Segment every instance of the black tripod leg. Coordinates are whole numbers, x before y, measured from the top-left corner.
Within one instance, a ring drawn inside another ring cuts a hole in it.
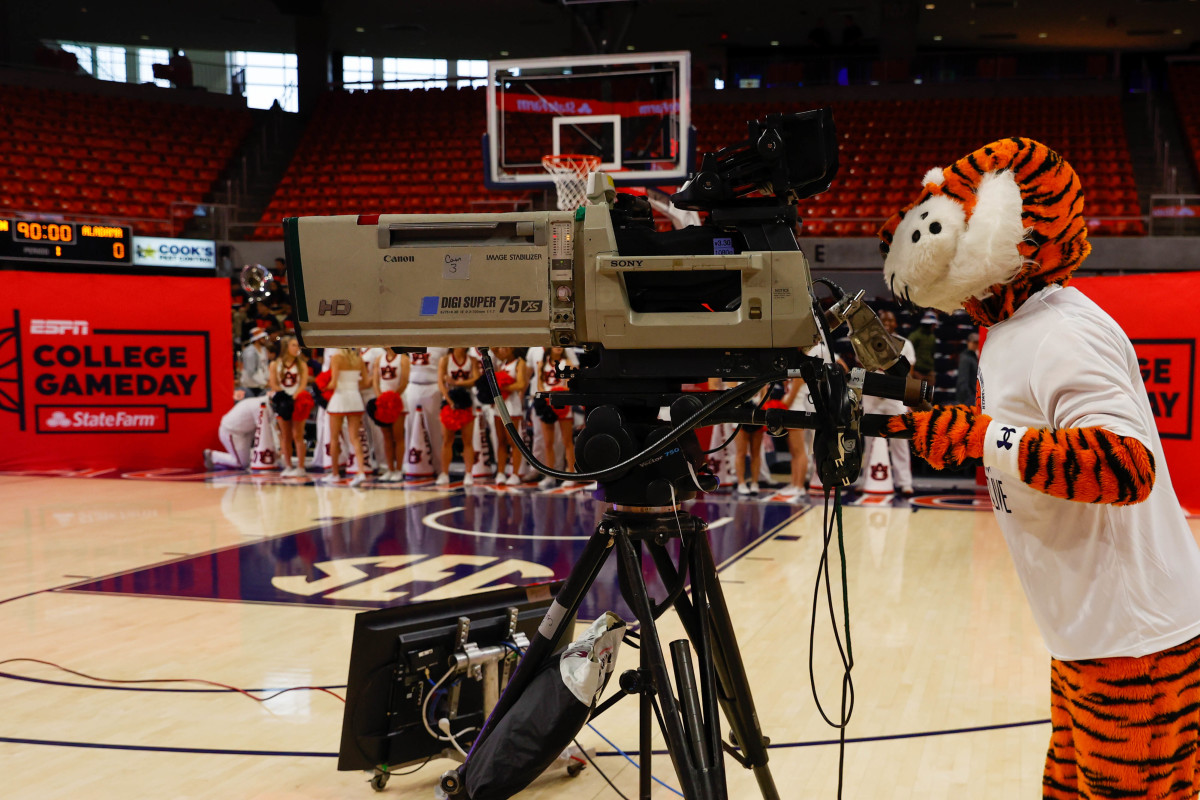
[[[707,537],[705,532],[699,535],[696,545],[698,563],[702,565],[709,607],[707,616],[711,624],[714,643],[714,659],[718,673],[729,698],[724,704],[726,713],[743,754],[754,773],[764,800],[779,800],[779,795],[768,765],[767,739],[763,736],[744,666]]]
[[[634,613],[640,622],[641,654],[650,671],[660,703],[662,725],[668,751],[681,784],[682,793],[687,800],[711,800],[709,788],[696,769],[689,750],[689,743],[672,686],[661,643],[656,630],[653,613],[637,553],[632,542],[624,535],[617,535],[616,542],[620,566],[628,583]]]
[[[748,765],[754,771],[762,796],[767,800],[778,800],[779,795],[767,765],[769,759],[741,656],[720,585],[705,531],[701,528],[695,535],[695,562],[699,569],[693,572],[693,586],[700,575],[707,603],[705,617],[709,632],[703,632],[698,611],[686,594],[680,596],[676,603],[676,610],[687,633],[698,653],[709,647],[717,676],[717,688],[720,705]],[[650,551],[664,581],[672,584],[679,577],[668,553],[661,546],[653,545]]]
[[[724,752],[722,746],[721,716],[714,655],[709,647],[697,646],[705,732],[704,744],[707,748],[708,762],[712,765],[717,791],[717,800],[726,800],[728,795],[724,765]],[[709,608],[708,600],[709,582],[700,548],[694,546],[690,549],[692,582],[692,601],[695,607],[703,610]],[[699,642],[711,642],[711,624],[707,613],[697,614]],[[697,538],[704,538],[704,527],[699,527],[696,534]]]

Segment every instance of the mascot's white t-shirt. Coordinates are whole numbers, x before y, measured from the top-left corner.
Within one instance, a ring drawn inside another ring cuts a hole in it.
[[[1061,660],[1148,655],[1200,636],[1200,552],[1175,495],[1133,346],[1114,320],[1077,289],[1051,286],[1030,297],[1010,318],[990,328],[980,357],[979,378],[982,411],[993,418],[984,446],[984,463],[993,507],[1041,633],[1052,655]],[[1147,501],[1129,506],[1081,503],[1048,496],[1023,483],[1017,473],[1016,443],[1026,428],[1075,428],[1097,426],[1144,443],[1155,458],[1155,484]],[[1006,443],[1002,425],[1014,428]]]

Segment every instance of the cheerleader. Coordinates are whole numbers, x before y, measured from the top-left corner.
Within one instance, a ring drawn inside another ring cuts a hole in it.
[[[413,352],[406,356],[410,366],[408,385],[403,397],[404,408],[412,412],[421,411],[420,416],[414,413],[408,420],[408,427],[413,428],[423,423],[427,433],[431,450],[430,457],[433,475],[443,471],[439,462],[442,445],[441,426],[439,416],[439,409],[442,401],[438,375],[441,358],[449,351],[445,348],[430,348],[423,352]],[[419,431],[409,431],[409,436],[415,436]]]
[[[499,363],[496,375],[502,398],[518,434],[520,433],[524,414],[524,399],[529,380],[529,370],[524,360],[515,356],[513,347],[496,347],[494,352]],[[512,441],[506,428],[497,423],[497,483],[512,486],[519,486],[522,482],[519,476],[522,455]],[[504,474],[511,453],[511,474],[506,480]],[[503,378],[504,374],[512,379]]]
[[[547,405],[547,409],[539,414],[544,435],[544,463],[552,467],[555,462],[554,453],[555,429],[559,431],[562,438],[566,470],[574,472],[574,421],[571,407],[555,408]],[[565,381],[559,376],[559,371],[578,366],[574,360],[563,347],[555,346],[546,351],[539,363],[537,374],[537,392],[561,391],[566,389]],[[540,489],[554,488],[557,480],[547,475],[539,484]],[[573,480],[563,485],[574,485]]]
[[[381,356],[376,360],[373,375],[373,383],[376,396],[376,415],[380,414],[379,403],[387,397],[387,393],[395,393],[397,402],[409,384],[410,362],[408,356],[396,353],[390,348],[385,348]],[[401,482],[404,477],[402,461],[405,448],[405,413],[403,403],[399,401],[400,410],[398,416],[390,423],[383,422],[378,425],[383,435],[385,455],[381,480],[387,482]]]
[[[763,443],[764,425],[738,425],[738,429],[735,439],[735,457],[734,468],[737,485],[736,491],[738,495],[757,495],[760,489],[757,478],[760,473],[763,451]],[[750,457],[750,473],[751,481],[747,485],[746,478],[746,458],[748,449]],[[765,387],[755,395],[753,402],[755,406],[759,405],[766,391]]]
[[[344,418],[349,425],[349,436],[357,461],[357,473],[349,485],[357,486],[366,481],[366,463],[362,435],[362,417],[365,409],[360,390],[370,385],[370,377],[367,373],[365,365],[356,348],[341,348],[334,351],[330,364],[331,377],[327,388],[333,392],[327,407],[330,423],[331,477],[337,475],[340,455],[340,436]]]
[[[270,365],[268,380],[270,393],[283,392],[295,400],[298,395],[305,392],[309,381],[308,367],[295,336],[283,336],[279,343],[279,356]],[[302,417],[296,413],[296,407],[293,402],[293,411],[289,418],[277,416],[284,466],[281,477],[300,477],[306,474],[305,462],[306,448],[304,437],[307,414]],[[294,451],[296,464],[292,465]]]
[[[471,356],[468,348],[454,348],[440,359],[438,373],[438,385],[445,402],[440,414],[442,437],[441,470],[435,485],[447,485],[449,481],[449,466],[451,461],[455,434],[462,431],[464,471],[463,486],[473,485],[472,471],[475,459],[473,443],[474,424],[473,400],[470,390],[482,374],[479,360]]]

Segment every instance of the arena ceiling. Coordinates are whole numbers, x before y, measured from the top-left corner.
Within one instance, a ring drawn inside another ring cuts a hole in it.
[[[917,47],[962,50],[1010,48],[1157,50],[1184,51],[1200,40],[1200,3],[1195,0],[1103,0],[1052,2],[1045,0],[748,0],[640,0],[604,3],[555,0],[213,0],[202,3],[167,3],[157,0],[49,0],[28,4],[0,1],[0,9],[7,5],[12,28],[37,38],[217,50],[294,51],[296,13],[326,13],[331,50],[353,55],[429,57],[495,58],[507,50],[514,58],[590,51],[592,45],[571,18],[575,13],[590,21],[590,35],[608,42],[595,48],[602,51],[773,47],[803,49],[812,28],[821,21],[837,44],[849,16],[869,39],[877,38],[886,18],[915,18]]]

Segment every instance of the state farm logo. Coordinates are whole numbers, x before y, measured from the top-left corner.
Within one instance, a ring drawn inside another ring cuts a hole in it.
[[[80,320],[30,319],[29,334],[52,335],[72,334],[79,335],[89,335],[89,321]]]
[[[167,431],[167,409],[163,406],[62,406],[53,407],[38,406],[36,410],[37,429],[38,433],[161,433]]]
[[[65,413],[59,410],[55,410],[52,414],[45,422],[46,426],[54,428],[69,427],[73,426],[71,419],[67,417]]]

